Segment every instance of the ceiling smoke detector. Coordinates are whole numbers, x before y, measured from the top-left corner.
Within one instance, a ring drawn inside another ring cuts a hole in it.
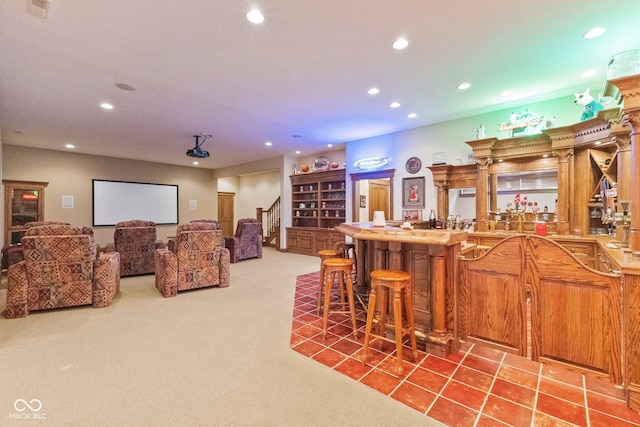
[[[198,135],[193,135],[196,140],[194,148],[188,149],[186,153],[187,156],[197,158],[208,158],[210,154],[208,151],[201,149],[201,145],[212,135],[203,133]],[[202,141],[199,139],[202,138]]]

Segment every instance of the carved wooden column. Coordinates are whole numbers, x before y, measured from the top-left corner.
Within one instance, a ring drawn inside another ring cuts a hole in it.
[[[477,231],[489,231],[488,204],[488,191],[489,167],[492,163],[492,146],[499,140],[496,138],[490,138],[481,140],[469,141],[465,142],[473,148],[473,153],[476,160],[477,168],[476,197],[476,211]]]
[[[494,173],[490,175],[490,200],[489,207],[491,212],[495,212],[498,207],[497,199],[498,179],[498,173]]]
[[[570,159],[572,158],[574,151],[570,148],[565,148],[561,149],[555,149],[552,154],[558,158],[558,165],[557,169],[558,173],[558,212],[554,213],[557,215],[557,233],[563,235],[569,234],[569,204],[571,196],[570,175]]]
[[[452,165],[434,165],[427,168],[432,171],[434,185],[437,187],[437,218],[440,218],[444,220],[449,216],[449,177],[451,173]]]
[[[457,351],[454,342],[454,327],[448,324],[448,314],[454,316],[450,310],[455,311],[455,307],[449,307],[447,303],[455,300],[455,290],[457,289],[454,283],[458,274],[450,275],[457,266],[457,258],[455,266],[448,266],[446,262],[454,260],[447,257],[448,253],[454,251],[454,247],[449,247],[437,245],[430,245],[429,250],[430,274],[430,292],[431,330],[426,337],[426,351],[437,355],[441,357],[445,357],[453,351]],[[459,249],[459,244],[455,246]]]
[[[630,128],[631,160],[629,179],[635,185],[640,182],[640,74],[611,80],[610,82],[616,86],[619,90],[623,101],[622,116],[622,123]],[[640,251],[640,198],[633,197],[630,204],[631,220],[631,225],[629,235],[629,244],[632,251]]]
[[[489,167],[492,163],[492,157],[482,159],[478,159],[477,187],[476,188],[476,210],[478,231],[489,231],[488,204],[487,196],[488,194],[488,181],[489,175],[488,171]]]
[[[612,142],[616,144],[617,148],[617,164],[618,202],[631,199],[631,187],[632,183],[630,179],[631,175],[632,156],[631,145],[631,139],[629,134],[626,132],[624,133],[617,134],[612,137]]]

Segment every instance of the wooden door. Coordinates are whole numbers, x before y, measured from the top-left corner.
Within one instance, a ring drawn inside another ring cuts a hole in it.
[[[232,236],[234,233],[234,228],[235,224],[234,219],[234,199],[235,193],[223,192],[218,192],[218,220],[224,236]]]
[[[19,243],[18,238],[18,232],[26,222],[44,221],[44,188],[49,184],[44,182],[12,181],[3,180],[5,197],[4,205],[5,219],[4,225],[5,235],[5,244],[12,243]]]
[[[369,206],[369,218],[372,219],[374,211],[383,211],[384,213],[385,219],[389,220],[393,218],[390,217],[389,190],[389,186],[390,184],[388,179],[371,179],[369,182],[369,197],[370,201]]]

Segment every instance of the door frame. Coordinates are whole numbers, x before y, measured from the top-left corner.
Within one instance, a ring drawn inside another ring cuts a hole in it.
[[[42,221],[45,219],[44,212],[44,206],[45,189],[48,185],[48,182],[8,180],[2,180],[4,188],[4,243],[6,244],[11,243],[11,234],[23,228],[20,226],[12,226],[12,194],[14,189],[38,190],[38,221]]]
[[[357,200],[357,182],[361,180],[376,179],[389,178],[389,206],[390,218],[386,220],[393,220],[394,213],[393,204],[394,197],[393,193],[395,169],[387,169],[389,170],[372,171],[368,172],[354,173],[350,174],[350,177],[352,185],[352,221],[356,221],[355,217],[356,213],[359,208],[359,200]]]

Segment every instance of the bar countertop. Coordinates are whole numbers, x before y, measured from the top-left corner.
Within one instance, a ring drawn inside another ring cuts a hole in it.
[[[466,231],[454,230],[445,230],[439,229],[435,230],[423,229],[404,229],[396,227],[384,226],[374,226],[372,222],[361,222],[357,223],[343,223],[335,227],[336,230],[355,239],[362,240],[392,241],[406,243],[412,243],[430,245],[439,245],[448,246],[462,243],[467,240],[468,234]]]

